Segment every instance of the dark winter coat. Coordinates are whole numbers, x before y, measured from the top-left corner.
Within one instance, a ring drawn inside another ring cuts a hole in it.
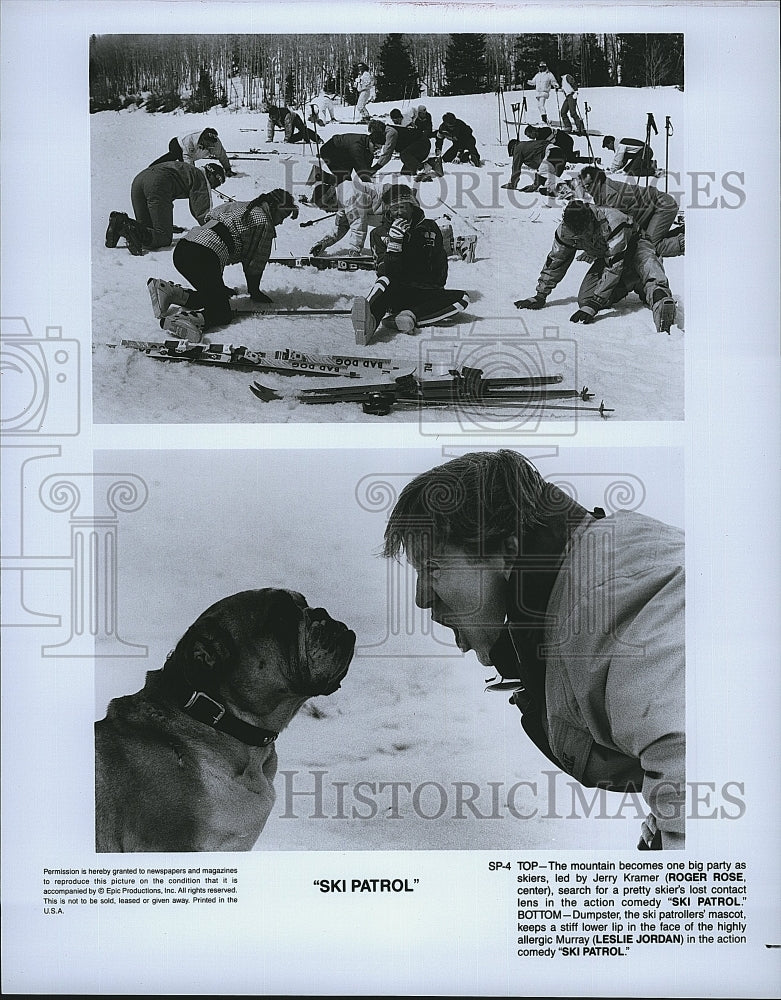
[[[436,134],[436,149],[438,154],[441,149],[444,139],[450,140],[453,144],[459,148],[468,148],[475,144],[474,136],[471,127],[461,120],[456,118],[452,121],[446,122],[442,122]]]
[[[434,221],[426,219],[422,211],[418,208],[411,222],[399,219],[383,223],[371,232],[370,243],[378,276],[386,276],[392,281],[415,288],[444,288],[448,274],[448,262],[441,231]]]
[[[209,183],[203,171],[189,163],[178,161],[168,161],[151,165],[140,172],[134,179],[131,186],[131,199],[136,221],[150,233],[144,237],[144,244],[152,249],[170,245],[173,235],[173,204],[175,200],[188,198],[191,214],[202,225],[211,206]]]
[[[357,133],[341,133],[333,136],[320,147],[320,157],[336,177],[341,180],[349,179],[354,169],[363,180],[370,177],[373,158],[372,148],[368,135]]]
[[[385,132],[385,142],[378,154],[374,166],[375,170],[387,164],[395,153],[402,153],[415,143],[422,146],[428,141],[422,133],[413,128],[404,127],[399,125],[387,125]],[[423,156],[428,155],[424,147],[422,150]]]

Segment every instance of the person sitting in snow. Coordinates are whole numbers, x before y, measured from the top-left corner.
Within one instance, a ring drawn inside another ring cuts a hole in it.
[[[131,255],[142,255],[146,249],[157,249],[171,245],[175,228],[173,222],[173,202],[187,197],[192,215],[200,223],[204,223],[211,207],[210,190],[219,186],[226,178],[220,164],[206,164],[202,169],[181,161],[164,161],[145,168],[134,179],[131,185],[131,199],[135,218],[131,219],[125,212],[110,212],[105,242],[108,248],[116,247],[120,237],[124,237]]]
[[[685,250],[685,240],[682,228],[672,233],[671,228],[679,212],[679,205],[671,194],[660,191],[657,187],[623,183],[607,177],[604,171],[592,165],[582,169],[577,182],[585,193],[591,197],[596,205],[615,208],[631,216],[653,245],[659,256],[663,258],[682,255]]]
[[[217,130],[212,127],[208,127],[201,131],[192,132],[170,139],[168,153],[155,160],[150,166],[160,163],[179,161],[195,165],[197,160],[218,160],[225,172],[226,177],[232,176],[233,172],[226,152],[218,136]]]
[[[376,186],[353,171],[351,178],[342,180],[335,188],[336,214],[334,225],[331,233],[323,237],[310,248],[310,255],[315,256],[322,254],[324,250],[348,237],[348,256],[360,257],[365,244],[370,218],[381,212],[382,206],[380,193]],[[318,188],[322,189],[322,185],[316,185],[312,199],[315,204],[325,210],[330,210],[329,202],[321,200]]]
[[[676,308],[662,263],[651,242],[630,217],[617,210],[573,200],[565,208],[561,223],[555,232],[553,244],[538,280],[536,293],[532,298],[518,300],[514,303],[517,309],[540,309],[545,306],[547,297],[564,277],[579,250],[584,251],[594,262],[582,282],[578,294],[578,309],[570,318],[571,323],[592,323],[598,312],[620,301],[633,289],[651,309],[657,330],[668,333],[675,318]]]
[[[445,289],[448,273],[448,260],[441,231],[434,221],[426,219],[413,191],[404,184],[392,184],[382,192],[383,223],[373,230],[370,237],[377,277],[367,296],[353,299],[352,318],[357,344],[367,343],[385,316],[388,327],[410,334],[416,327],[439,323],[462,312],[469,305],[469,297],[463,289]]]
[[[616,144],[615,136],[607,135],[602,140],[602,148],[615,153],[611,165],[605,168],[608,173],[621,172],[633,176],[653,176],[656,172],[656,168],[651,147],[641,140],[630,138],[623,138]]]
[[[443,114],[441,125],[437,131],[435,141],[435,156],[446,162],[451,162],[457,159],[460,162],[470,162],[476,166],[481,166],[481,161],[472,129],[465,123],[450,112]],[[441,155],[443,143],[446,138],[450,141],[451,145],[444,155]]]
[[[525,130],[526,140],[510,140],[507,149],[513,159],[511,177],[503,188],[516,189],[524,165],[535,171],[535,177],[530,185],[521,190],[525,191],[534,191],[545,188],[546,193],[551,194],[555,191],[557,177],[561,176],[567,163],[573,158],[573,140],[567,132],[547,126],[529,126]]]
[[[154,313],[163,329],[192,343],[199,343],[210,328],[230,323],[234,315],[230,307],[230,299],[237,291],[224,285],[223,270],[230,264],[242,264],[249,294],[253,302],[267,304],[273,300],[260,291],[260,283],[278,227],[287,217],[297,218],[298,212],[291,193],[279,188],[260,195],[249,202],[230,202],[212,209],[206,223],[187,232],[177,244],[173,256],[174,267],[193,285],[191,290],[173,282],[150,278],[147,283]],[[172,313],[171,306],[181,307]]]
[[[315,132],[307,127],[299,114],[285,106],[275,106],[265,99],[261,104],[261,110],[268,114],[267,133],[267,141],[273,142],[276,129],[284,130],[285,142],[290,143],[307,142],[318,143],[322,141]]]

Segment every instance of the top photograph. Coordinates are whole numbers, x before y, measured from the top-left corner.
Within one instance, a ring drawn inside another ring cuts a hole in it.
[[[588,422],[684,420],[684,36],[680,34],[388,34],[92,35],[89,41],[93,416],[95,423],[446,423],[510,433],[532,431],[563,435]]]

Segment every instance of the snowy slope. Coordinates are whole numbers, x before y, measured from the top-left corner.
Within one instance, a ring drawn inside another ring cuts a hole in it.
[[[425,99],[436,125],[449,109],[473,126],[485,166],[447,165],[443,180],[419,185],[419,198],[429,217],[452,223],[456,235],[478,233],[477,262],[451,261],[448,285],[468,290],[472,304],[458,323],[407,335],[384,332],[368,347],[357,350],[349,316],[308,318],[243,316],[211,339],[259,349],[289,348],[312,353],[364,353],[369,356],[475,364],[490,374],[512,374],[542,336],[543,363],[564,375],[567,388],[586,385],[623,420],[680,420],[683,416],[684,258],[664,261],[679,308],[679,323],[668,336],[656,333],[650,313],[633,294],[585,328],[568,322],[587,265],[575,262],[541,313],[520,313],[512,300],[532,294],[564,205],[500,188],[509,176],[508,125],[500,124],[496,94],[452,98]],[[262,404],[248,392],[252,375],[183,364],[166,365],[125,349],[106,347],[123,339],[161,339],[145,288],[148,276],[177,279],[168,249],[133,258],[123,246],[110,250],[103,245],[109,211],[131,211],[129,191],[133,176],[166,149],[171,136],[214,124],[229,152],[270,147],[265,138],[266,115],[218,109],[206,115],[152,115],[136,110],[92,114],[92,255],[94,420],[99,423],[286,422],[417,421],[417,413],[397,411],[386,417],[366,416],[355,403],[311,408],[288,399]],[[371,272],[344,273],[268,265],[261,285],[279,307],[349,309],[354,294],[365,294],[372,282]],[[617,88],[581,92],[581,104],[590,103],[590,127],[603,133],[643,135],[648,111],[662,124],[666,114],[682,122],[683,94],[672,88],[645,90]],[[302,195],[313,158],[298,146],[284,144],[278,134],[269,161],[240,161],[221,191],[243,201],[280,184]],[[279,230],[273,256],[300,255],[331,225],[325,221],[304,230],[289,220]],[[353,129],[350,107],[337,109],[347,122],[322,129],[324,137]],[[290,394],[298,386],[315,382],[264,376]],[[175,223],[185,227],[193,224],[185,202],[176,202]],[[245,288],[239,265],[226,269],[226,284]],[[683,171],[680,148],[671,147],[671,170]],[[653,141],[657,161],[663,162],[664,136]],[[303,206],[299,222],[320,214]],[[507,112],[521,94],[505,94]],[[546,418],[565,420],[572,414],[548,412]],[[595,154],[602,154],[600,136],[592,137]],[[392,160],[382,173],[398,170],[399,160]],[[375,104],[375,112],[389,111],[393,104]],[[578,139],[575,147],[586,153],[585,139]],[[443,420],[439,410],[425,420]],[[555,119],[555,95],[548,104]]]

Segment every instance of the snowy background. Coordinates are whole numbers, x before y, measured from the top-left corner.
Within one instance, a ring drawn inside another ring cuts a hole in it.
[[[491,375],[518,373],[518,353],[544,336],[546,367],[564,375],[564,388],[587,387],[622,420],[682,420],[684,415],[684,257],[666,259],[664,264],[678,308],[677,324],[669,336],[655,332],[652,315],[633,294],[586,327],[570,324],[579,285],[589,266],[575,261],[541,313],[518,312],[512,301],[532,294],[565,203],[500,188],[509,178],[511,161],[505,145],[516,129],[500,121],[497,94],[423,99],[437,127],[446,110],[472,125],[485,166],[446,164],[444,179],[418,185],[420,201],[429,217],[452,224],[455,235],[477,235],[477,262],[451,261],[448,286],[467,289],[472,304],[458,322],[408,335],[382,330],[370,346],[357,349],[349,316],[287,317],[242,316],[224,329],[211,332],[211,340],[267,350],[286,348],[312,353],[363,354],[415,362],[434,360],[447,365],[473,364]],[[131,212],[130,187],[133,176],[166,150],[171,137],[213,125],[228,152],[274,148],[268,161],[236,161],[235,175],[218,190],[243,201],[277,185],[292,189],[297,198],[312,191],[304,185],[315,157],[300,145],[283,143],[280,131],[272,147],[266,140],[266,114],[216,109],[204,115],[151,114],[135,109],[90,115],[91,152],[93,347],[93,410],[96,423],[287,422],[417,422],[416,411],[396,411],[387,417],[366,416],[358,405],[304,406],[291,397],[297,387],[319,384],[311,379],[262,376],[288,395],[284,400],[261,404],[247,389],[254,375],[185,364],[164,364],[127,349],[106,347],[123,339],[161,340],[161,332],[151,310],[146,284],[148,276],[179,280],[168,248],[133,258],[123,244],[108,250],[103,243],[111,210]],[[674,88],[594,88],[580,91],[580,109],[588,101],[594,152],[609,164],[613,154],[601,148],[601,134],[644,136],[648,112],[652,113],[661,133],[651,140],[658,165],[664,164],[664,120],[668,114],[682,134],[684,94]],[[280,308],[349,309],[354,295],[368,292],[373,272],[344,273],[268,265],[261,286]],[[328,220],[304,229],[290,219],[279,230],[272,256],[300,256],[332,226]],[[320,130],[325,140],[337,132],[365,130],[352,122],[353,108],[336,106],[339,122]],[[683,143],[675,134],[670,146],[670,171],[684,176]],[[194,224],[185,200],[175,202],[175,223],[186,228]],[[240,264],[225,269],[226,283],[246,291]],[[512,118],[511,106],[523,93],[507,91],[501,117]],[[369,105],[377,115],[407,104],[390,102]],[[533,91],[527,90],[528,121],[538,120]],[[379,176],[391,181],[401,163],[393,158]],[[319,210],[302,206],[298,223],[320,215]],[[564,421],[572,414],[546,410],[545,419]],[[556,94],[548,102],[550,120],[557,119]],[[552,360],[551,339],[557,335],[563,344]],[[586,138],[575,138],[575,150],[587,154]],[[680,179],[670,178],[669,191],[680,196]],[[436,411],[426,421],[443,419]]]
[[[526,737],[506,692],[483,691],[494,672],[453,646],[451,633],[414,608],[414,574],[406,567],[378,556],[388,511],[400,489],[416,474],[444,461],[441,450],[413,448],[402,450],[129,451],[96,453],[95,472],[132,468],[150,487],[147,505],[122,520],[118,540],[120,637],[150,647],[148,659],[100,659],[96,665],[96,718],[102,718],[109,699],[141,688],[146,670],[157,669],[190,623],[215,600],[245,589],[276,585],[302,591],[312,606],[323,606],[357,633],[356,655],[339,692],[310,700],[277,741],[281,770],[300,772],[291,778],[277,776],[277,803],[256,850],[529,849],[635,849],[640,822],[631,802],[614,818],[623,796],[605,795],[607,818],[570,818],[572,794],[565,775],[557,775],[555,799],[548,796],[546,775],[554,768]],[[575,448],[551,458],[551,449],[525,449],[546,477],[561,483],[586,506],[628,507],[683,527],[683,455],[678,449]],[[323,818],[315,818],[312,795],[294,797],[292,816],[286,816],[286,790],[313,792],[313,771],[323,771]],[[476,807],[486,820],[458,808],[456,783],[478,787]],[[381,782],[406,782],[394,816],[391,788],[379,789]],[[337,818],[336,782],[345,782],[343,819]],[[360,781],[376,785],[358,792],[376,804],[375,809],[359,800],[354,790]],[[510,792],[516,782],[536,782],[536,791],[526,787]],[[507,807],[508,795],[516,813],[537,814],[521,820]],[[491,782],[500,786],[494,809]],[[560,818],[544,818],[549,807]]]

